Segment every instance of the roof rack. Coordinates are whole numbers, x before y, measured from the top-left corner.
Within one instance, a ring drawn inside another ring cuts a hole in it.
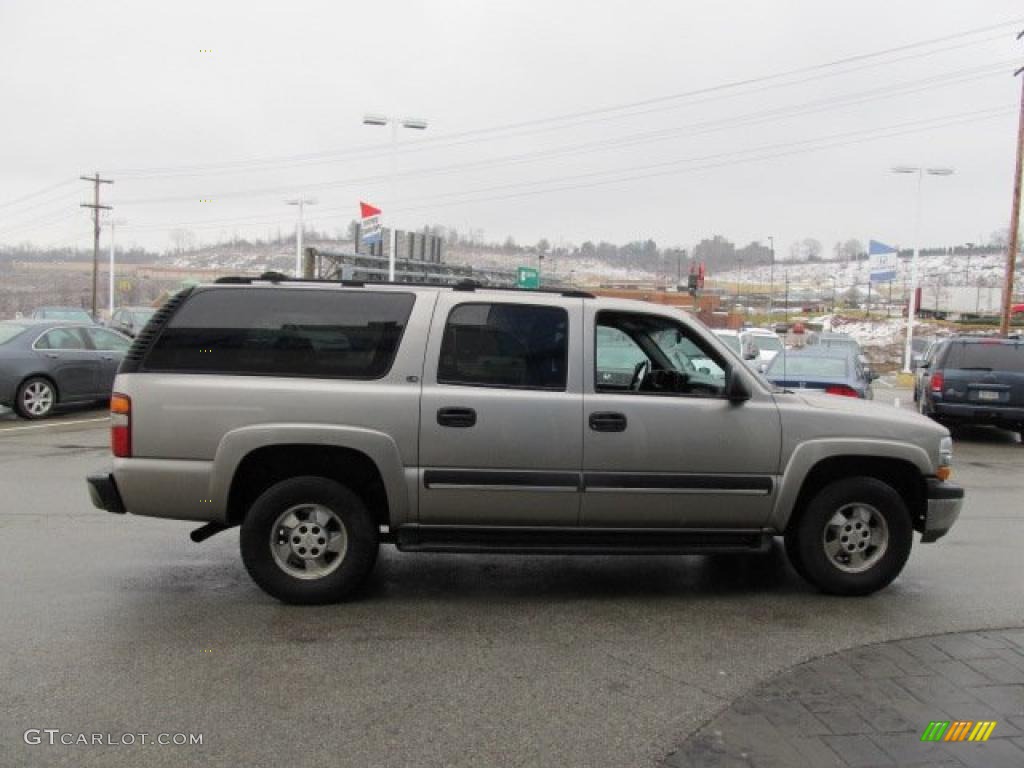
[[[256,282],[287,283],[305,283],[339,285],[346,287],[360,287],[381,285],[438,288],[448,288],[455,291],[472,292],[478,290],[516,292],[526,294],[537,294],[560,295],[564,297],[590,299],[595,298],[594,294],[584,291],[573,289],[549,288],[526,289],[513,286],[493,286],[470,280],[462,280],[456,283],[426,282],[396,283],[385,281],[341,280],[294,278],[279,272],[267,272],[257,277],[235,276],[226,276],[218,278],[213,282],[217,284],[251,284]]]

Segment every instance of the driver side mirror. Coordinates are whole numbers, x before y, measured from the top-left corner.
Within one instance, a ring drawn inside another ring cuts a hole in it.
[[[750,399],[751,393],[745,381],[742,376],[736,368],[731,368],[727,376],[724,393],[727,399],[733,403],[739,403]]]
[[[743,358],[745,360],[752,360],[758,358],[759,354],[758,350],[754,346],[749,346],[744,349]]]

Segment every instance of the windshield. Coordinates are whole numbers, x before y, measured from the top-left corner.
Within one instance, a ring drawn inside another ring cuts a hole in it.
[[[967,369],[1024,372],[1024,344],[993,341],[989,342],[952,344],[942,367],[949,369]]]
[[[782,340],[777,336],[757,335],[752,335],[750,338],[758,350],[780,352],[783,348]]]
[[[0,344],[4,344],[15,338],[26,330],[27,330],[28,326],[14,323],[8,323],[0,323]]]
[[[772,378],[782,378],[789,379],[796,377],[847,378],[847,360],[840,358],[809,356],[797,356],[780,354],[772,361],[765,374]]]
[[[51,308],[40,310],[36,314],[39,318],[51,320],[62,320],[78,322],[91,322],[91,318],[84,310],[68,309],[55,309]]]

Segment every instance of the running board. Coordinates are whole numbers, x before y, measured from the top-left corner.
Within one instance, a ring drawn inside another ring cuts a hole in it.
[[[415,552],[541,554],[614,554],[633,555],[656,554],[695,554],[767,551],[771,544],[772,532],[759,529],[701,529],[655,528],[637,529],[558,527],[429,525],[407,524],[398,528],[395,535],[396,546],[400,551]]]

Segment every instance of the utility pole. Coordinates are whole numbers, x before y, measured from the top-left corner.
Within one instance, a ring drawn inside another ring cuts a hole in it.
[[[1021,78],[1021,95],[1015,170],[1007,259],[1000,333],[1004,337],[1008,335],[1010,323],[1010,312],[1013,298],[1014,278],[1018,245],[1019,218],[1021,201],[1022,171],[1022,156],[1024,156],[1024,78]],[[1015,71],[1014,76],[1020,76],[1024,70],[1024,66]],[[1017,35],[1017,41],[1024,37],[1024,30]]]
[[[80,179],[94,184],[94,192],[93,203],[81,203],[80,207],[92,208],[93,212],[94,238],[92,280],[91,305],[91,315],[94,321],[97,320],[97,299],[98,277],[99,244],[101,227],[100,220],[100,210],[112,210],[112,206],[100,205],[100,184],[113,184],[112,180],[101,179],[98,171],[93,177],[81,176]]]
[[[769,322],[771,322],[773,309],[774,275],[774,264],[775,258],[774,237],[769,235],[768,239],[770,243],[770,280],[768,304],[768,308]]]

